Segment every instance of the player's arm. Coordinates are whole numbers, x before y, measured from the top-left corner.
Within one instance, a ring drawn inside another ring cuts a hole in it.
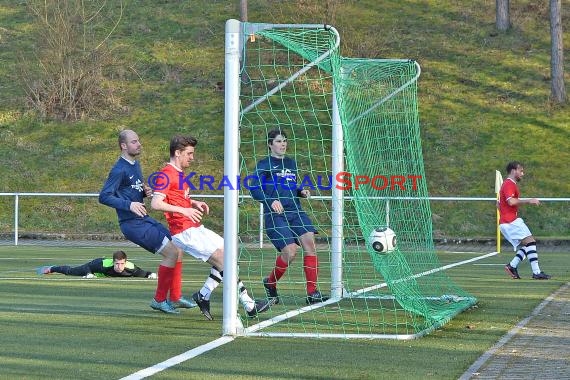
[[[306,189],[304,189],[300,187],[297,190],[297,197],[302,198],[310,198],[311,194],[310,190],[305,188]]]
[[[83,274],[84,276],[89,274],[90,273],[96,276],[104,276],[108,275],[108,268],[105,267],[105,263],[103,258],[98,258],[93,260],[87,264],[88,272]],[[110,269],[112,270],[112,265]]]
[[[521,199],[514,197],[512,197],[507,199],[507,203],[511,206],[516,206],[526,204],[540,205],[540,202],[538,199],[534,198],[525,199]]]
[[[152,197],[153,193],[153,189],[149,186],[147,184],[143,184],[144,193],[143,196],[146,197]]]
[[[301,198],[310,198],[311,194],[310,190],[309,189],[305,189],[299,188],[297,191],[297,196]],[[297,169],[296,162],[294,163],[295,173],[297,173]]]
[[[271,191],[274,184],[267,182],[267,178],[271,178],[271,173],[269,169],[263,162],[259,162],[255,170],[255,174],[248,185],[252,198],[264,204],[267,208],[272,209],[272,203],[278,199],[273,196],[274,191]]]
[[[128,272],[130,277],[149,278],[152,274],[152,272],[149,272],[144,270],[137,266],[133,263],[127,260],[126,264],[125,265],[125,271],[127,271]]]
[[[123,178],[123,172],[114,167],[110,172],[107,179],[100,192],[98,198],[100,203],[116,209],[126,210],[130,210],[131,201],[126,199],[121,198],[117,196],[117,192],[119,188]]]
[[[271,178],[271,172],[265,172],[261,170],[256,170],[256,182],[250,187],[250,191],[252,198],[264,204],[265,208],[277,213],[280,214],[284,212],[284,208],[279,199],[278,196],[276,187],[277,185],[273,183],[268,183],[267,178]]]
[[[209,214],[209,207],[207,203],[203,201],[193,200],[192,198],[191,202],[191,206],[203,212],[204,213]]]
[[[166,202],[166,195],[160,192],[155,191],[152,197],[151,208],[158,211],[173,213],[179,213],[196,222],[200,222],[202,218],[203,213],[199,209],[193,208],[186,208],[178,206],[172,205]]]

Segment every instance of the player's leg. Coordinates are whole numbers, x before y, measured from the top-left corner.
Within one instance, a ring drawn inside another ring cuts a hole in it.
[[[193,294],[192,299],[198,306],[203,315],[209,320],[214,320],[210,310],[210,299],[212,292],[221,284],[223,277],[223,272],[218,270],[215,266],[211,266],[210,272],[201,289]],[[207,261],[210,264],[220,265],[220,261],[223,265],[223,257],[220,250],[216,250]]]
[[[180,233],[173,236],[173,243],[179,247],[186,253],[202,261],[207,262],[212,265],[209,275],[201,289],[192,295],[193,302],[197,304],[203,314],[208,320],[212,320],[213,318],[210,312],[210,296],[214,289],[218,287],[222,280],[222,276],[217,267],[223,268],[223,249],[218,247],[223,247],[223,238],[202,226],[199,227],[191,227]]]
[[[297,243],[291,243],[279,248],[282,244],[283,240],[282,238],[272,239],[270,238],[274,245],[280,252],[275,261],[274,267],[271,271],[268,276],[263,279],[263,283],[268,299],[271,303],[277,304],[280,302],[277,290],[277,283],[286,272],[291,262],[295,259],[298,247]]]
[[[36,269],[36,273],[39,275],[45,275],[53,273],[51,270],[54,266],[41,266],[37,268]]]
[[[528,227],[521,218],[517,218],[513,222],[506,224],[501,224],[500,227],[502,233],[511,243],[515,247],[520,245],[520,249],[510,263],[505,266],[505,270],[515,279],[520,278],[517,269],[518,264],[523,260],[525,256],[529,258],[529,262],[533,273],[532,278],[535,279],[549,279],[550,276],[541,271],[538,262],[538,257],[535,238],[534,238]]]
[[[318,262],[318,257],[316,253],[316,246],[314,234],[313,232],[306,232],[299,238],[304,254],[303,261],[303,265],[306,281],[307,296],[306,301],[308,304],[312,304],[326,301],[330,298],[322,294],[317,288],[319,263]]]
[[[173,274],[173,278],[169,292],[169,296],[171,304],[176,308],[192,308],[198,306],[193,300],[185,298],[182,294],[182,287],[183,257],[184,253],[178,246],[178,255]]]
[[[300,236],[299,240],[303,251],[303,268],[306,280],[306,286],[307,294],[309,295],[317,291],[318,271],[318,258],[316,254],[316,245],[314,236],[314,232],[307,232]]]
[[[509,263],[505,266],[505,270],[512,278],[516,279],[520,279],[520,275],[518,273],[518,265],[525,259],[526,255],[526,253],[523,246],[519,246],[515,254],[515,255]]]
[[[517,268],[521,261],[523,261],[525,257],[525,251],[521,248],[517,250],[520,244],[522,236],[518,236],[520,232],[518,227],[512,223],[505,223],[500,225],[500,230],[505,239],[509,241],[513,247],[516,253],[512,260],[504,267],[505,272],[510,275],[514,279],[521,279]]]
[[[166,237],[164,237],[162,245],[156,252],[163,256],[158,269],[158,282],[153,301],[151,303],[151,308],[172,314],[179,313],[176,309],[167,299],[174,277],[175,268],[178,256],[178,248]]]
[[[206,261],[208,263],[212,266],[209,274],[201,289],[200,288],[199,293],[204,300],[210,300],[211,295],[214,290],[218,287],[223,280],[223,260],[224,260],[222,248],[219,248],[214,251]]]
[[[76,276],[85,276],[89,274],[90,273],[92,273],[89,268],[89,263],[87,263],[82,265],[74,267],[68,266],[67,265],[63,266],[52,266],[50,270],[51,273],[60,273],[65,275]]]
[[[209,300],[212,292],[223,280],[223,270],[219,270],[216,268],[223,268],[224,254],[223,248],[218,248],[210,257],[207,262],[213,265],[209,276],[201,290],[198,293],[199,297]],[[267,311],[274,302],[267,300],[261,300],[255,301],[249,294],[246,287],[239,277],[238,280],[238,296],[241,303],[249,317],[253,317],[260,313]]]
[[[183,232],[174,236],[173,241],[187,253],[198,259],[206,262],[212,265],[209,275],[201,289],[192,296],[193,300],[197,303],[205,317],[212,320],[213,318],[210,312],[210,298],[212,293],[219,285],[223,280],[223,267],[224,263],[223,238],[219,235],[203,226],[190,228]],[[249,296],[245,287],[242,282],[238,278],[238,289],[240,289],[240,301],[250,316],[252,313],[256,314],[267,309],[266,303],[259,304],[256,312],[256,303]]]
[[[326,301],[329,297],[323,295],[317,288],[318,276],[318,270],[319,266],[315,238],[316,230],[313,225],[312,222],[305,212],[300,211],[289,216],[289,222],[292,227],[293,232],[299,237],[299,242],[303,250],[303,267],[306,280],[307,303],[310,304]]]
[[[148,216],[143,219],[136,219],[121,224],[121,230],[127,239],[147,250],[152,253],[160,254],[162,259],[159,265],[157,286],[154,297],[150,305],[153,309],[162,311],[166,313],[175,314],[180,313],[168,302],[167,298],[174,276],[174,269],[178,259],[179,249],[171,242],[171,238],[167,229],[158,222]]]
[[[223,272],[224,252],[222,247],[215,250],[207,261],[212,266],[210,274],[201,290],[198,293],[198,299],[202,298],[208,300],[213,291],[223,280]],[[240,302],[244,308],[249,317],[253,317],[259,313],[267,311],[272,304],[272,301],[264,300],[255,301],[249,294],[246,287],[242,281],[238,277],[238,294]],[[209,241],[216,240],[213,236],[209,236]],[[215,234],[214,232],[207,230],[206,234]],[[223,244],[223,239],[219,241]]]
[[[263,283],[268,299],[276,304],[280,302],[277,291],[277,283],[281,277],[285,274],[290,264],[296,257],[298,246],[296,237],[290,227],[284,214],[266,214],[265,221],[266,234],[279,253],[276,259],[274,267],[271,271],[268,276],[263,279]]]
[[[532,235],[530,235],[521,241],[522,248],[529,260],[530,266],[533,273],[532,278],[541,280],[546,279],[550,279],[551,276],[541,271],[538,260],[537,245],[536,241]]]

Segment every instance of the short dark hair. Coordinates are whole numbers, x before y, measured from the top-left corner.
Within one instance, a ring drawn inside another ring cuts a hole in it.
[[[120,131],[118,135],[118,141],[119,149],[122,150],[121,144],[123,143],[127,143],[127,134],[132,130],[124,129]]]
[[[277,128],[269,131],[267,135],[267,141],[268,145],[272,145],[273,142],[276,136],[277,137],[279,135],[284,136],[282,137],[287,138],[287,136],[285,132],[279,128]]]
[[[516,170],[520,165],[521,167],[523,166],[521,162],[517,161],[512,161],[508,163],[506,167],[506,173],[509,174],[512,170]]]
[[[189,146],[195,147],[198,143],[196,138],[189,136],[188,136],[177,135],[173,136],[170,142],[170,157],[174,157],[175,155],[175,151],[178,150],[182,150]]]
[[[127,259],[127,255],[124,251],[120,250],[113,252],[113,261],[121,260],[125,260]]]

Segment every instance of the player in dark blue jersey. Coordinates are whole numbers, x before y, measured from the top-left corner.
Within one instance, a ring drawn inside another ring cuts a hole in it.
[[[172,243],[169,231],[160,223],[148,215],[143,198],[152,195],[152,189],[145,184],[140,165],[136,158],[141,153],[142,147],[137,134],[131,130],[124,130],[119,133],[118,140],[121,156],[112,168],[104,185],[99,195],[99,202],[116,209],[121,231],[127,239],[152,253],[161,254],[163,258],[158,269],[158,283],[154,298],[150,305],[153,309],[172,314],[178,313],[177,308],[188,308],[195,307],[196,303],[185,298],[181,295],[182,273],[182,251]],[[170,300],[166,299],[170,291]]]
[[[318,258],[316,254],[315,229],[310,219],[301,206],[300,198],[310,198],[310,191],[306,189],[298,189],[297,184],[298,174],[295,160],[285,156],[287,147],[287,137],[285,132],[279,129],[275,129],[268,132],[267,141],[270,152],[269,156],[259,161],[256,166],[254,180],[250,187],[252,197],[263,204],[265,229],[268,236],[280,254],[276,260],[274,269],[270,273],[263,281],[268,298],[278,303],[277,281],[283,276],[291,262],[295,259],[299,244],[303,249],[303,266],[306,279],[307,303],[312,304],[325,301],[329,298],[325,296],[317,289],[318,271]]]

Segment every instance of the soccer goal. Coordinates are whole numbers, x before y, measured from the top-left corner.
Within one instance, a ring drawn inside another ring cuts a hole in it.
[[[433,243],[431,217],[422,155],[417,105],[417,82],[421,68],[414,60],[346,58],[341,56],[339,32],[330,25],[282,25],[251,23],[229,20],[226,25],[225,68],[225,176],[240,181],[239,187],[224,187],[225,250],[223,334],[230,335],[290,337],[412,339],[429,333],[476,303],[476,299],[456,285],[441,268]],[[265,296],[261,280],[273,267],[278,253],[269,241],[258,233],[263,222],[259,203],[250,197],[246,179],[253,175],[256,162],[268,155],[267,132],[277,126],[288,133],[288,155],[296,160],[302,182],[296,185],[312,190],[312,197],[301,202],[317,229],[317,245],[320,267],[318,288],[332,297],[325,302],[307,306],[301,249],[278,286],[281,302],[255,319],[237,318],[236,283],[239,274],[258,299]],[[384,252],[375,251],[370,241],[371,233],[387,226],[397,234],[395,247]]]

